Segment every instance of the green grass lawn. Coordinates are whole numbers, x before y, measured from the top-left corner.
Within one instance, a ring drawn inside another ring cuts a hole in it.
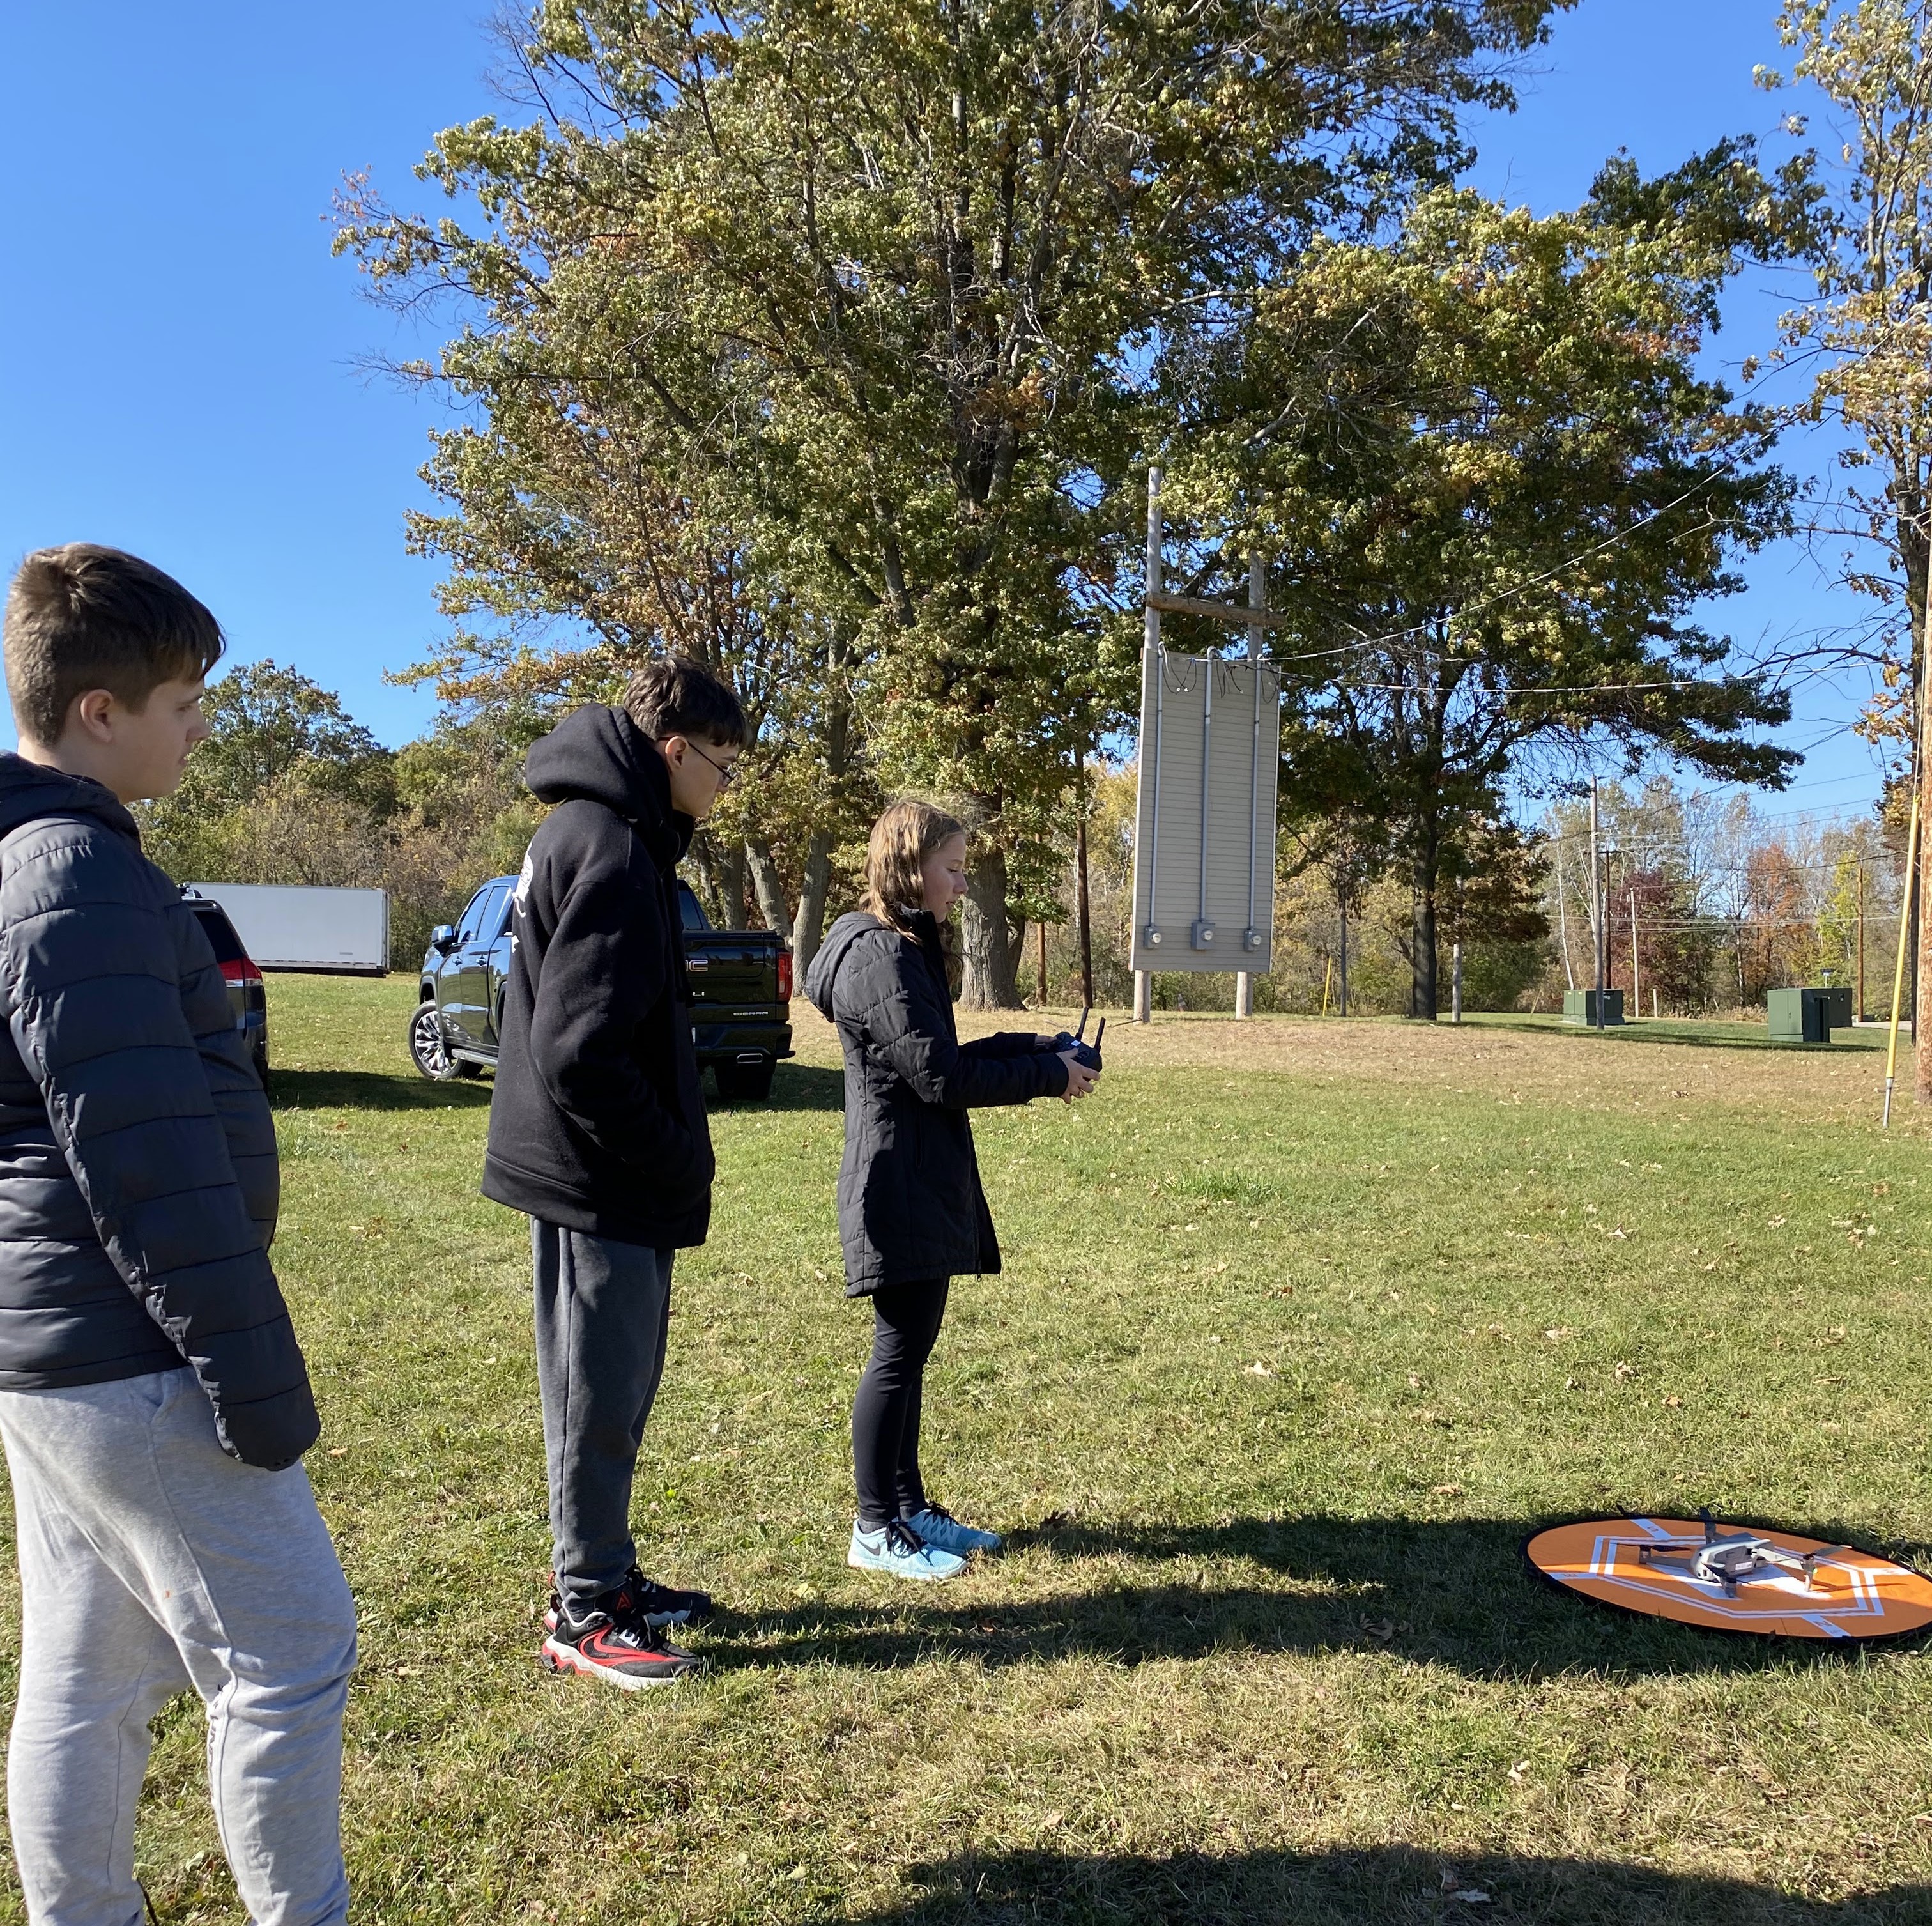
[[[1623,1618],[1533,1582],[1519,1547],[1536,1522],[1581,1513],[1693,1509],[1806,1526],[1932,1564],[1930,1131],[1909,1103],[1888,1137],[1874,1126],[1882,1061],[1864,1048],[1772,1054],[1724,1035],[1672,1041],[1484,1023],[1426,1034],[1398,1025],[1168,1018],[1116,1038],[1097,1098],[982,1116],[976,1127],[1007,1270],[960,1284],[928,1382],[927,1467],[937,1497],[1014,1535],[1009,1555],[931,1591],[849,1572],[847,1416],[868,1318],[842,1298],[832,1198],[842,1118],[827,1035],[813,1020],[770,1106],[720,1110],[712,1240],[679,1261],[669,1372],[641,1460],[635,1510],[647,1567],[719,1594],[702,1685],[628,1698],[536,1666],[548,1536],[523,1224],[477,1196],[488,1083],[423,1083],[404,1054],[412,985],[278,978],[269,986],[286,1192],[277,1253],[325,1411],[310,1471],[362,1607],[362,1657],[348,1729],[346,1821],[358,1918],[370,1921],[1932,1921],[1932,1697],[1925,1648],[1784,1649]],[[206,1806],[196,1705],[167,1713],[144,1806],[143,1870],[165,1922],[237,1918]]]

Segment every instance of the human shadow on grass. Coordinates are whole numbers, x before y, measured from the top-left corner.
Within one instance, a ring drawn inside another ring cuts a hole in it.
[[[1529,1571],[1521,1546],[1538,1526],[1524,1521],[1238,1519],[1222,1526],[1073,1527],[1016,1534],[1010,1555],[1043,1545],[1075,1575],[1083,1564],[1092,1567],[1091,1586],[990,1604],[956,1603],[949,1592],[892,1585],[873,1606],[826,1602],[721,1624],[720,1665],[813,1663],[892,1669],[936,1656],[966,1655],[995,1668],[1095,1653],[1125,1664],[1234,1651],[1384,1652],[1480,1677],[1531,1677],[1583,1671],[1610,1675],[1742,1672],[1840,1663],[1860,1649],[1854,1642],[1772,1639],[1714,1633],[1617,1611],[1551,1585]],[[1244,1562],[1290,1581],[1278,1588],[1243,1579]]]
[[[343,1069],[272,1068],[267,1086],[271,1103],[275,1109],[345,1109],[396,1112],[488,1108],[494,1085],[490,1076],[432,1082],[405,1071],[393,1074]],[[769,1099],[735,1101],[712,1098],[711,1110],[839,1111],[843,1107],[842,1074],[820,1067],[787,1063],[778,1065]]]
[[[1718,1876],[1672,1873],[1609,1860],[1488,1855],[1457,1859],[1399,1844],[1304,1852],[1273,1850],[1153,1857],[1023,1850],[962,1855],[906,1870],[907,1896],[898,1906],[863,1915],[874,1926],[947,1926],[960,1921],[994,1926],[1202,1926],[1202,1921],[1258,1926],[1438,1926],[1438,1922],[1484,1921],[1490,1926],[1919,1926],[1932,1916],[1932,1885],[1899,1885],[1837,1902],[1806,1900],[1763,1885]]]
[[[775,1068],[770,1098],[754,1100],[716,1099],[709,1106],[712,1110],[727,1110],[838,1112],[844,1109],[843,1071],[820,1066],[783,1061]]]
[[[488,1082],[461,1078],[435,1083],[406,1071],[394,1074],[340,1069],[285,1069],[271,1067],[267,1089],[272,1107],[277,1110],[346,1109],[391,1112],[436,1111],[488,1107],[491,1088]]]

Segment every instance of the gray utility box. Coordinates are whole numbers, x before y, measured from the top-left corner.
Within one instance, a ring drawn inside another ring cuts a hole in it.
[[[1567,990],[1564,996],[1563,1020],[1566,1023],[1595,1027],[1598,1020],[1596,990]],[[1617,988],[1605,990],[1603,1014],[1604,1026],[1622,1026],[1624,1023],[1624,993]]]
[[[1773,1041],[1828,1044],[1833,1028],[1852,1027],[1851,991],[1847,988],[1808,987],[1773,990],[1767,994],[1768,1031]]]

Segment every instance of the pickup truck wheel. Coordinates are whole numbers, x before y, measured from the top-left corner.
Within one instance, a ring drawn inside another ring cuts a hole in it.
[[[720,1099],[734,1102],[760,1102],[770,1099],[776,1068],[774,1062],[769,1059],[753,1065],[718,1063],[714,1068]]]
[[[422,1076],[433,1081],[451,1080],[467,1068],[449,1056],[442,1035],[438,1006],[433,999],[421,1003],[411,1019],[408,1035],[410,1056]]]

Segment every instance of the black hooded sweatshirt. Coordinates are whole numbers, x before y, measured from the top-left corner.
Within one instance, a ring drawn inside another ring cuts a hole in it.
[[[305,1366],[269,1259],[280,1182],[272,1119],[207,938],[173,883],[142,854],[136,824],[117,798],[98,783],[0,754],[0,1389],[52,1390],[190,1367],[211,1402],[222,1447],[248,1465],[273,1470],[292,1463],[315,1441],[320,1426]]]
[[[577,710],[530,750],[526,782],[538,800],[557,805],[533,837],[518,885],[482,1190],[484,1195],[548,1223],[658,1249],[701,1245],[708,1229],[713,1162],[689,1014],[675,873],[694,825],[671,807],[669,772],[658,751],[622,710],[598,705]]]

